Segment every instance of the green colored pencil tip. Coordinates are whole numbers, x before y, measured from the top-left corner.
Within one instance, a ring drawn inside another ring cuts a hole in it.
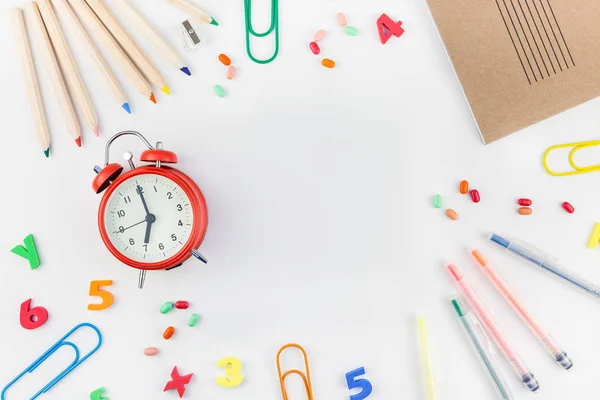
[[[49,148],[45,150],[44,149],[44,153],[47,159],[48,157],[49,159],[50,148]]]
[[[219,25],[217,21],[213,18],[211,17],[212,22],[211,20],[210,24],[213,25],[217,26]]]

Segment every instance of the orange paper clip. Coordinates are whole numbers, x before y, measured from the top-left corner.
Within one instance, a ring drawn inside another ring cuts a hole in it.
[[[276,357],[276,361],[281,388],[282,392],[283,400],[289,400],[285,386],[285,379],[288,375],[293,374],[298,374],[302,379],[304,383],[307,392],[308,400],[312,400],[314,399],[312,390],[312,386],[311,382],[309,365],[308,361],[307,354],[303,347],[297,344],[287,344],[281,348],[278,352]],[[303,354],[306,374],[301,371],[297,369],[293,369],[289,370],[282,374],[280,362],[280,356],[283,351],[290,347],[294,347],[300,350]]]

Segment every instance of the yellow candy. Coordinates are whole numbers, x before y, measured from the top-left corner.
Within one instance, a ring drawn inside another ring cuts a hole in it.
[[[597,247],[600,240],[600,223],[596,223],[594,227],[593,231],[588,243],[588,248],[593,249]]]

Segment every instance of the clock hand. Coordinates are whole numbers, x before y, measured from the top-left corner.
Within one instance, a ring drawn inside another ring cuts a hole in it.
[[[147,222],[146,229],[145,233],[144,244],[148,244],[150,239],[150,236],[152,225],[156,220],[156,217],[152,214],[148,214],[146,217],[145,222]]]
[[[112,233],[116,233],[115,234],[124,232],[124,231],[136,226],[145,222],[146,222],[145,218],[143,221],[139,222],[128,227],[123,229],[123,231],[119,230]]]
[[[143,188],[139,185],[137,185],[138,192],[140,196],[142,202],[147,216],[151,214],[150,213],[146,202],[143,193]]]

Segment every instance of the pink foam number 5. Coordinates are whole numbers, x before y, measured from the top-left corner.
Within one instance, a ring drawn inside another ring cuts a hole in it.
[[[22,327],[29,330],[37,329],[48,321],[48,311],[44,307],[38,306],[31,308],[30,307],[32,300],[31,298],[21,304],[20,313],[20,322]]]
[[[372,392],[372,385],[369,380],[363,378],[357,379],[358,377],[366,374],[364,367],[360,367],[356,369],[347,373],[346,374],[346,379],[349,390],[357,388],[362,389],[361,392],[354,395],[350,395],[350,400],[362,400],[368,397]]]

